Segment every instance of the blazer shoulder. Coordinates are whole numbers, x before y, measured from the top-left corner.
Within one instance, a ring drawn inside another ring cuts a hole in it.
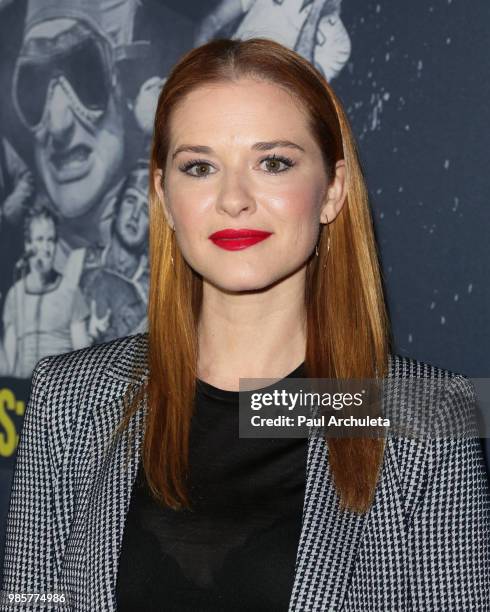
[[[474,388],[469,378],[458,372],[407,356],[396,354],[390,354],[390,360],[388,380],[396,381],[399,389],[405,390],[406,400],[401,402],[406,413],[413,411],[423,420],[423,426],[428,434],[438,437],[451,437],[463,435],[476,435],[476,400]]]
[[[54,393],[61,387],[74,390],[82,390],[107,374],[111,375],[112,370],[130,373],[134,366],[142,363],[142,358],[146,345],[146,334],[139,333],[114,339],[110,341],[93,345],[80,349],[45,357],[37,363],[36,368],[44,382],[47,394]]]
[[[476,409],[475,393],[471,382],[466,376],[446,368],[405,356],[391,354],[387,381],[387,412],[394,416],[387,439],[387,447],[393,459],[402,492],[407,517],[412,515],[427,493],[427,485],[441,465],[445,465],[456,452],[470,456],[479,445]]]
[[[389,372],[388,376],[406,378],[411,377],[420,378],[447,379],[463,375],[448,369],[408,356],[401,355],[396,353],[389,353]]]
[[[125,365],[131,372],[136,356],[143,350],[145,343],[144,334],[135,334],[72,351],[45,357],[38,361],[32,375],[30,396],[26,412],[26,418],[44,421],[47,430],[51,455],[54,461],[60,461],[68,440],[75,438],[87,429],[94,408],[102,409],[116,396],[122,392],[121,381],[129,382],[123,375]],[[113,370],[121,374],[120,378],[106,375]]]

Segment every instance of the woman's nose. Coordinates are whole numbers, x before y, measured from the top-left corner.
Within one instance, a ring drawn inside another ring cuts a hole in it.
[[[217,198],[217,207],[218,211],[224,212],[232,216],[237,216],[244,211],[251,211],[255,209],[255,200],[249,187],[246,183],[246,179],[236,173],[223,179]]]

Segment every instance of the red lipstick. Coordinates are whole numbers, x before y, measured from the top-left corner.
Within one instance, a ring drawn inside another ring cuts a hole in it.
[[[253,245],[269,237],[273,233],[271,232],[245,228],[239,229],[230,229],[219,230],[208,237],[219,247],[228,250],[241,250]]]

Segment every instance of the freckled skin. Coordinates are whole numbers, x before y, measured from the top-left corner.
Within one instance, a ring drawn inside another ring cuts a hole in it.
[[[337,175],[329,186],[321,152],[308,129],[305,113],[286,91],[274,84],[242,77],[238,82],[203,86],[189,94],[172,116],[170,150],[165,169],[165,183],[163,192],[158,174],[153,178],[170,224],[175,226],[178,244],[186,261],[208,282],[224,291],[233,292],[262,289],[281,281],[299,286],[298,281],[303,280],[306,262],[314,249],[322,223],[334,221],[344,202],[344,160],[337,162]],[[270,237],[248,248],[237,251],[226,251],[216,246],[207,236],[224,228],[251,228],[273,232]],[[287,147],[277,147],[268,151],[251,150],[253,142],[279,140],[296,142],[304,151]],[[208,145],[215,153],[180,152],[173,161],[172,152],[181,144]],[[289,157],[295,164],[290,167],[280,161],[266,160],[272,155]],[[192,160],[203,160],[185,173],[178,167]]]

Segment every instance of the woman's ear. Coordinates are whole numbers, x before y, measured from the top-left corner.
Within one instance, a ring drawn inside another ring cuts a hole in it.
[[[175,225],[171,214],[166,205],[164,192],[163,185],[163,173],[161,169],[157,169],[154,173],[153,182],[154,180],[154,188],[164,212],[167,221],[169,225],[172,229],[175,229]]]
[[[345,178],[345,160],[341,159],[336,162],[335,169],[335,175],[327,190],[326,199],[320,212],[320,223],[328,223],[334,220],[341,210],[344,204],[347,194]]]

